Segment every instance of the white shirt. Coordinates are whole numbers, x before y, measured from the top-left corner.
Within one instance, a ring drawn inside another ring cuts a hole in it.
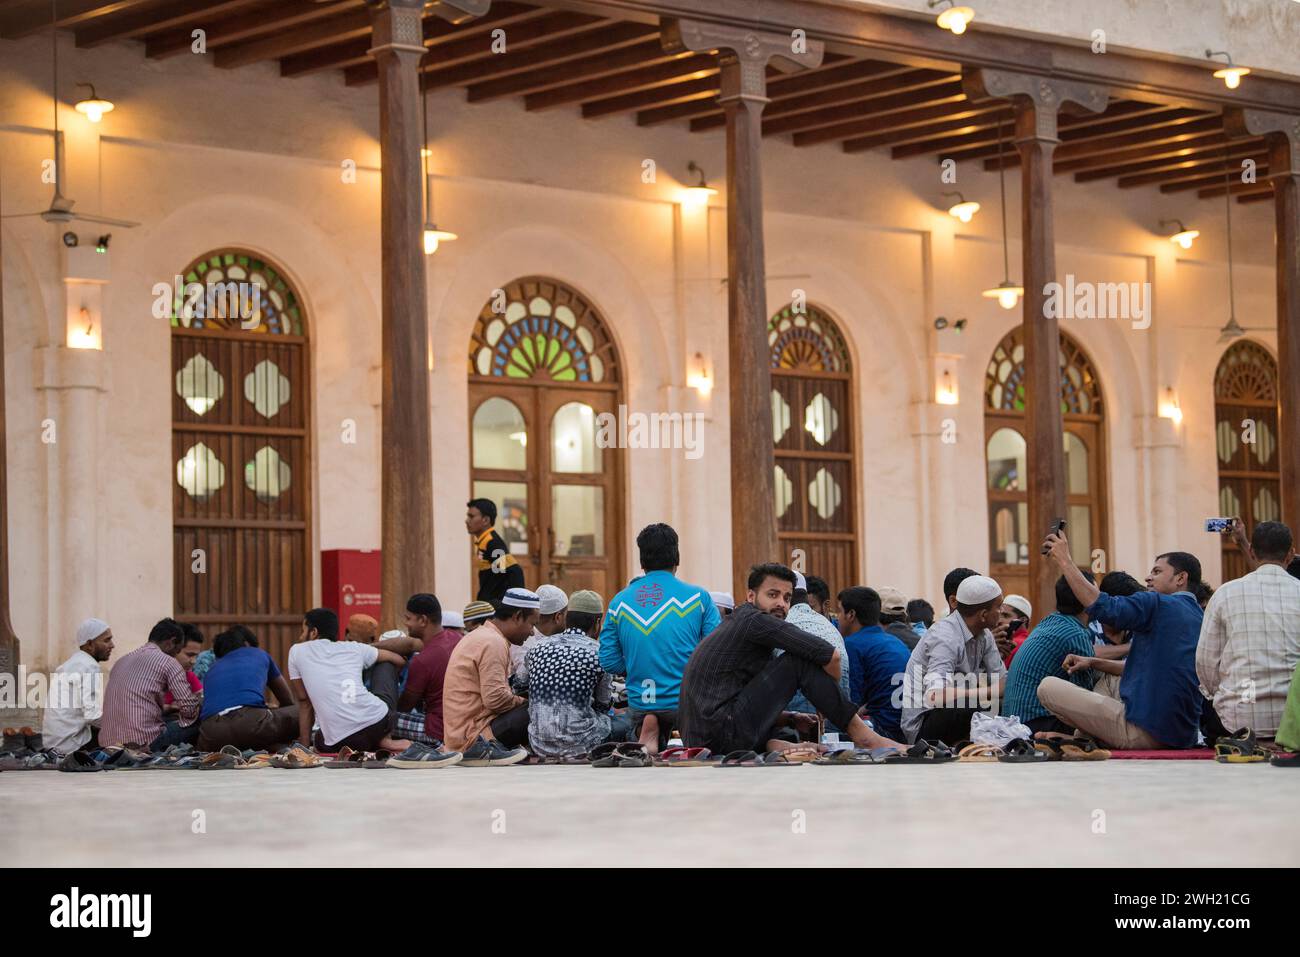
[[[384,719],[388,712],[388,706],[364,687],[362,671],[375,664],[379,653],[375,646],[359,642],[318,639],[295,644],[291,647],[288,658],[288,678],[302,680],[311,703],[325,744],[332,745]]]
[[[1205,695],[1212,697],[1216,713],[1230,733],[1246,726],[1262,737],[1272,737],[1278,730],[1290,685],[1300,659],[1300,582],[1278,565],[1265,564],[1243,577],[1227,582],[1214,593],[1205,611],[1196,656],[1197,673]]]
[[[79,650],[58,668],[52,677],[49,698],[42,725],[42,739],[45,747],[66,754],[76,751],[91,739],[91,723],[98,721],[102,715],[102,686],[103,678],[99,663],[89,653]]]

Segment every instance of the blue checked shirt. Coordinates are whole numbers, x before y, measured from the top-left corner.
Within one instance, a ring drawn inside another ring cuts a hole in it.
[[[1007,677],[1007,686],[1001,709],[1003,714],[1018,716],[1022,723],[1051,714],[1040,702],[1037,692],[1039,683],[1046,677],[1057,677],[1067,680],[1087,690],[1092,690],[1095,676],[1090,668],[1068,675],[1061,665],[1068,654],[1090,657],[1094,654],[1093,632],[1074,617],[1054,612],[1044,618],[1026,638],[1013,659]]]

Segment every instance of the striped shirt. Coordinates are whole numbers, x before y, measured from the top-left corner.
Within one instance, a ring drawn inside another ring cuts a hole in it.
[[[1022,723],[1048,716],[1051,712],[1039,702],[1037,688],[1045,676],[1063,678],[1087,690],[1093,690],[1094,676],[1092,669],[1084,669],[1071,675],[1064,672],[1062,664],[1066,656],[1072,654],[1090,658],[1094,653],[1093,633],[1075,617],[1053,612],[1044,618],[1025,639],[1014,655],[1007,677],[1007,686],[1001,709],[1003,714],[1017,716]]]
[[[164,731],[163,702],[165,694],[170,692],[179,711],[179,722],[183,727],[192,724],[198,716],[202,702],[201,696],[192,691],[183,667],[154,642],[146,642],[143,646],[125,655],[111,669],[105,690],[99,742],[101,746],[118,745],[133,745],[146,748]]]
[[[1300,581],[1290,576],[1280,565],[1264,564],[1251,573],[1222,585],[1215,593],[1205,611],[1196,654],[1196,669],[1203,693],[1212,698],[1217,715],[1229,731],[1248,726],[1261,736],[1270,737],[1278,730],[1292,678],[1300,659]]]

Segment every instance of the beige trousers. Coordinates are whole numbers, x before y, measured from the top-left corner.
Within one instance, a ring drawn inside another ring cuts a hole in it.
[[[1118,697],[1118,680],[1100,681],[1097,686],[1103,693],[1086,690],[1066,680],[1054,677],[1043,678],[1038,688],[1038,696],[1041,703],[1062,721],[1074,725],[1077,730],[1094,738],[1106,746],[1126,750],[1140,750],[1163,749],[1163,745],[1144,730],[1125,719],[1125,704]]]

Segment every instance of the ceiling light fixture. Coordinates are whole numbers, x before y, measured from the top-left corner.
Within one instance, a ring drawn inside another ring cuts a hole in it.
[[[77,83],[76,87],[87,87],[90,91],[90,96],[78,101],[75,106],[76,111],[84,114],[91,123],[99,123],[104,113],[111,112],[116,107],[113,102],[99,98],[93,85],[89,83]]]
[[[1002,122],[998,122],[998,162],[999,170],[1003,243],[1004,247],[1004,280],[996,286],[981,291],[984,298],[996,298],[1002,308],[1010,310],[1015,308],[1019,300],[1024,294],[1024,289],[1020,284],[1014,283],[1009,279],[1009,245],[1007,229],[1005,186],[1005,166],[1003,162],[1003,145]]]
[[[1223,80],[1227,89],[1237,89],[1240,85],[1241,78],[1251,73],[1250,68],[1235,66],[1230,55],[1227,51],[1212,51],[1207,48],[1204,55],[1208,58],[1223,56],[1228,66],[1217,70],[1213,74],[1214,78]]]
[[[968,25],[975,17],[975,12],[971,7],[954,5],[954,0],[929,0],[928,6],[932,9],[942,3],[948,3],[950,6],[939,14],[936,20],[937,25],[941,28],[949,30],[955,35],[960,35],[964,33]]]
[[[1187,229],[1181,220],[1174,219],[1170,220],[1160,220],[1160,228],[1164,229],[1175,224],[1179,230],[1168,238],[1184,249],[1190,249],[1195,239],[1200,235],[1199,230]]]

